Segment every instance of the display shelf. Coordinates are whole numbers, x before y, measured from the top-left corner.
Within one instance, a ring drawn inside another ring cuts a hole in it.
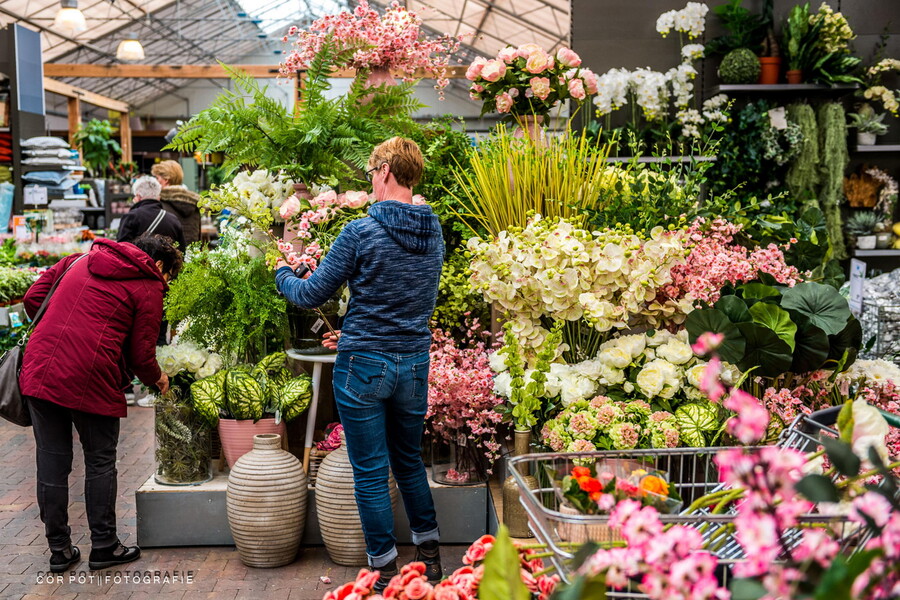
[[[752,94],[756,93],[767,94],[787,93],[800,94],[843,94],[851,92],[859,88],[856,84],[829,86],[817,84],[755,84],[737,85],[723,84],[712,88],[711,94],[716,95],[720,93],[731,94]]]
[[[97,213],[101,213],[105,212],[105,207],[97,207],[89,206],[87,207],[82,207],[78,209],[82,211],[82,212]]]
[[[6,133],[11,131],[11,128],[9,127],[0,127],[0,133]]]
[[[887,144],[883,145],[860,145],[855,147],[854,152],[859,153],[879,153],[900,152],[900,144]]]
[[[857,249],[853,251],[855,257],[900,257],[900,249],[883,249],[863,250]]]

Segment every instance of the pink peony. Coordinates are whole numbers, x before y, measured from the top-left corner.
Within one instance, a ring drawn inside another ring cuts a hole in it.
[[[586,96],[582,80],[577,78],[572,78],[568,83],[568,89],[570,94],[574,99],[579,100],[583,100]]]
[[[495,82],[501,79],[506,73],[506,64],[501,60],[494,59],[487,62],[481,70],[481,77],[487,81],[491,82]]]
[[[542,50],[536,50],[527,58],[526,63],[525,70],[534,74],[538,74],[553,67],[554,63],[554,59]]]
[[[466,74],[466,78],[471,81],[475,81],[477,79],[481,76],[482,70],[488,61],[483,57],[477,57],[473,62],[468,68]]]
[[[349,191],[344,194],[344,206],[348,208],[355,209],[361,208],[367,204],[369,200],[369,193],[362,191]]]
[[[507,93],[505,92],[497,96],[496,101],[496,108],[498,112],[502,113],[506,113],[510,111],[514,103],[513,98]]]
[[[550,83],[549,78],[543,77],[535,77],[530,79],[529,84],[534,96],[542,100],[545,100],[551,92]]]
[[[599,82],[596,74],[588,69],[581,69],[580,74],[584,81],[587,94],[597,94]]]
[[[528,59],[534,52],[538,51],[542,51],[541,47],[537,44],[533,43],[528,43],[522,45],[517,48],[517,56],[523,58]]]
[[[280,217],[287,220],[293,217],[300,210],[301,206],[298,198],[293,195],[286,199],[279,210]]]
[[[556,55],[556,59],[562,66],[569,67],[579,67],[582,62],[578,54],[568,48],[563,47],[559,49]]]
[[[518,53],[517,49],[511,46],[507,46],[498,53],[497,59],[502,60],[506,63],[511,63],[518,57]]]
[[[312,199],[311,204],[321,207],[325,207],[333,205],[337,202],[337,193],[333,190],[328,190],[321,193]]]

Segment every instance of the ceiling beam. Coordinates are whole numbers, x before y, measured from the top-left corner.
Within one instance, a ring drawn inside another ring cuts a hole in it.
[[[49,77],[117,78],[195,79],[221,79],[229,77],[224,67],[220,65],[158,65],[136,64],[76,64],[44,63],[44,74]],[[243,71],[255,78],[269,79],[277,77],[279,73],[279,65],[232,65],[233,68]],[[452,79],[465,77],[467,66],[449,66],[447,76]],[[352,68],[332,72],[331,77],[338,78],[353,78],[356,73]],[[415,72],[415,77],[427,78],[426,74],[422,70]]]
[[[44,77],[44,87],[45,91],[61,95],[70,98],[75,98],[82,102],[106,109],[125,114],[127,115],[129,110],[129,104],[82,89],[48,77]]]

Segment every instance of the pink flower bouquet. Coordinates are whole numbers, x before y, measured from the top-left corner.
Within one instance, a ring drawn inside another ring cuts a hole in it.
[[[427,39],[421,27],[422,19],[416,12],[407,10],[394,0],[382,16],[370,6],[367,0],[361,0],[352,12],[345,11],[318,19],[305,31],[292,26],[283,41],[296,37],[292,44],[293,48],[281,66],[282,75],[289,75],[306,68],[321,49],[327,37],[331,34],[337,43],[338,50],[362,45],[347,63],[334,65],[339,68],[370,69],[385,69],[402,71],[410,80],[418,69],[423,69],[430,77],[437,77],[437,88],[442,89],[449,83],[446,72],[450,56],[459,49],[459,38],[446,35],[436,39]]]
[[[517,48],[509,46],[500,51],[496,58],[489,60],[479,57],[469,66],[466,76],[471,82],[470,97],[474,100],[483,102],[482,114],[494,111],[522,116],[533,115],[545,115],[561,101],[571,98],[580,104],[590,94],[597,94],[597,76],[589,69],[581,68],[581,58],[569,48],[560,48],[555,55],[549,54],[536,44],[525,44]]]

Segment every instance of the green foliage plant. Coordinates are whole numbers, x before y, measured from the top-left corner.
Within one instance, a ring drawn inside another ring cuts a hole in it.
[[[251,257],[249,250],[232,231],[225,235],[222,247],[209,251],[201,251],[198,246],[192,246],[189,259],[177,278],[172,282],[165,301],[167,319],[180,328],[182,337],[222,355],[229,362],[256,361],[271,349],[282,347],[287,331],[286,302],[277,292],[272,274],[263,256]]]
[[[798,126],[803,139],[800,150],[796,158],[792,163],[786,175],[785,181],[792,195],[797,198],[809,198],[814,197],[821,180],[818,126],[814,109],[807,103],[796,103],[787,106],[787,117],[789,122]]]
[[[844,173],[849,162],[849,153],[847,145],[847,128],[844,108],[840,103],[830,102],[819,107],[817,117],[820,141],[820,148],[822,183],[819,193],[819,203],[826,218],[829,239],[835,259],[847,258],[847,251],[844,243],[842,218],[840,205],[843,200],[843,181]]]
[[[692,344],[705,331],[724,334],[725,338],[719,352],[722,359],[735,365],[744,372],[753,369],[754,375],[775,378],[787,373],[807,373],[821,369],[843,371],[854,362],[862,344],[862,331],[860,323],[851,313],[846,299],[832,286],[814,282],[805,282],[788,289],[773,284],[775,279],[765,278],[726,290],[713,307],[697,309],[689,314],[685,322]]]
[[[465,328],[466,319],[476,318],[482,326],[488,326],[490,321],[490,310],[481,293],[472,289],[469,283],[469,275],[468,270],[469,258],[466,251],[461,247],[455,249],[449,256],[443,267],[439,285],[437,301],[433,317],[434,326],[439,329],[456,333],[461,333],[460,328]]]
[[[84,164],[94,177],[106,177],[110,166],[122,152],[119,143],[112,139],[114,128],[108,120],[102,120],[93,119],[81,125],[74,135],[72,143],[81,151]]]
[[[885,135],[888,131],[888,127],[883,121],[887,113],[876,114],[869,104],[864,104],[857,113],[850,113],[847,115],[850,120],[848,127],[857,129],[859,133],[873,133],[878,136]]]
[[[262,358],[256,365],[241,364],[218,372],[214,375],[194,382],[190,387],[195,411],[210,425],[216,425],[220,417],[233,419],[257,421],[267,414],[274,414],[277,422],[293,420],[308,408],[312,394],[311,378],[305,374],[295,376],[286,366],[286,353],[276,352]]]
[[[765,0],[765,5],[762,14],[757,14],[742,6],[744,0],[730,0],[726,3],[713,7],[712,12],[719,18],[726,33],[707,42],[705,48],[706,57],[727,54],[733,50],[746,47],[756,55],[760,53],[764,39],[771,24],[771,16],[773,0]]]
[[[817,51],[817,41],[821,23],[810,23],[809,2],[793,6],[783,26],[783,41],[782,45],[788,70],[797,70],[809,72],[814,64]]]
[[[728,53],[723,59],[718,70],[719,76],[723,83],[728,84],[747,84],[754,83],[758,80],[761,66],[757,57],[751,50],[744,48],[738,48]]]
[[[504,345],[498,352],[506,356],[505,361],[511,375],[509,404],[497,406],[496,410],[511,418],[517,431],[529,430],[537,424],[541,415],[553,410],[553,407],[543,406],[541,398],[545,391],[546,375],[549,371],[551,362],[556,358],[557,349],[562,339],[563,321],[556,321],[542,346],[536,356],[536,361],[527,382],[525,378],[527,365],[521,348],[509,321],[504,326]]]
[[[846,223],[846,230],[849,235],[858,236],[862,236],[871,235],[881,220],[879,215],[872,211],[860,211],[851,216]]]
[[[855,83],[862,81],[853,74],[862,59],[851,55],[847,43],[853,36],[845,19],[824,3],[816,14],[810,13],[808,2],[793,7],[783,27],[783,43],[788,69],[804,71],[805,80],[828,85]]]
[[[15,300],[23,298],[32,284],[36,279],[36,274],[31,271],[9,267],[0,267],[0,304],[7,304]]]
[[[517,138],[504,124],[500,124],[490,138],[468,152],[469,169],[454,169],[454,179],[463,191],[456,199],[463,209],[454,212],[475,235],[485,229],[492,237],[511,227],[525,227],[530,213],[537,213],[548,219],[558,217],[569,219],[578,227],[583,226],[587,218],[585,211],[598,208],[602,191],[610,180],[605,161],[610,148],[590,139],[586,131],[574,132],[568,127],[558,136],[547,137],[546,141]]]
[[[409,115],[422,106],[412,95],[415,82],[402,82],[395,86],[380,86],[375,94],[366,84],[368,70],[358,70],[346,94],[331,98],[328,92],[331,87],[328,78],[334,66],[347,61],[361,46],[348,45],[339,50],[334,42],[329,39],[309,65],[301,98],[292,114],[281,103],[267,96],[265,87],[260,87],[256,80],[238,69],[224,65],[237,90],[225,92],[212,105],[189,120],[167,148],[182,152],[225,153],[224,167],[231,173],[245,166],[284,171],[293,179],[309,186],[325,184],[336,186],[341,182],[358,180],[375,145],[399,133],[408,132],[413,125]]]
[[[155,421],[157,476],[169,482],[185,483],[202,482],[209,477],[210,450],[210,429],[207,422],[201,418],[191,406],[185,404],[178,387],[174,386],[167,394],[154,400]]]

